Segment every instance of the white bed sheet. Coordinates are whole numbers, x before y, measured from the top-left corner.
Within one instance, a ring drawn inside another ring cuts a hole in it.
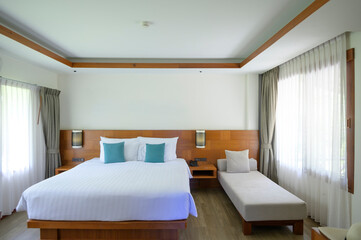
[[[218,171],[218,178],[220,183],[234,205],[242,216],[247,221],[258,221],[281,220],[300,220],[306,218],[306,203],[291,193],[281,187],[269,179],[261,173],[257,171],[251,171],[248,173],[230,173],[223,171]]]
[[[24,191],[16,209],[18,211],[27,211],[29,219],[48,220],[58,220],[89,221],[93,220],[104,221],[156,220],[175,220],[186,219],[189,214],[197,216],[196,207],[189,186],[190,171],[184,159],[179,159],[164,163],[148,163],[136,161],[108,164],[101,163],[99,157],[85,162],[67,171],[36,184]]]

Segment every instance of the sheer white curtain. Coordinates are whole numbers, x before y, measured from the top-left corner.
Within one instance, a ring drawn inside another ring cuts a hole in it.
[[[323,225],[338,227],[350,227],[350,195],[347,191],[346,144],[346,125],[345,121],[346,97],[346,50],[345,35],[341,35],[280,66],[278,93],[278,101],[276,117],[276,156],[279,184],[297,195],[307,203],[308,214]]]
[[[39,108],[39,91],[38,87],[32,85],[6,79],[0,77],[0,172],[0,216],[11,214],[18,202],[23,191],[31,185],[44,179],[45,171],[45,150],[44,136],[42,130],[41,118],[38,126],[37,119]]]

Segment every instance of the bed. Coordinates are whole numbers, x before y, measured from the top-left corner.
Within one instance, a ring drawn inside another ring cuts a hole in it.
[[[224,190],[240,214],[242,219],[243,234],[248,235],[252,233],[252,225],[292,225],[294,234],[303,234],[303,219],[307,216],[306,211],[306,206],[305,202],[287,191],[269,179],[259,172],[255,170],[245,173],[227,173],[223,166],[219,167],[218,176],[219,181]],[[225,159],[219,159],[217,165],[224,164]]]
[[[128,239],[142,238],[157,239],[178,239],[178,229],[186,227],[186,220],[189,214],[197,216],[195,204],[189,188],[189,180],[191,176],[186,161],[182,159],[161,163],[147,163],[140,161],[133,161],[121,163],[105,164],[96,158],[85,162],[65,172],[36,184],[24,191],[17,207],[17,211],[27,211],[29,220],[28,227],[41,229],[41,239],[81,238],[85,239],[98,238],[115,238],[124,237]]]

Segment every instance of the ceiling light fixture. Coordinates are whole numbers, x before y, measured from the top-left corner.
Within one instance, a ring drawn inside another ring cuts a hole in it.
[[[142,21],[142,26],[146,28],[147,28],[154,23],[151,22],[149,21]]]

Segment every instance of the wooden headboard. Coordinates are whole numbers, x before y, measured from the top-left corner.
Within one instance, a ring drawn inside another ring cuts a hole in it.
[[[216,159],[225,158],[225,150],[242,150],[249,149],[249,157],[252,158],[259,159],[259,134],[258,130],[206,130],[206,147],[202,149],[195,146],[195,130],[83,130],[83,148],[79,149],[73,149],[71,145],[71,130],[60,130],[60,152],[63,165],[77,164],[72,162],[72,158],[84,158],[87,160],[100,156],[100,147],[99,142],[101,136],[113,138],[132,138],[140,136],[149,137],[160,137],[164,138],[175,137],[179,137],[177,145],[177,157],[186,159],[188,161],[197,158],[207,158],[208,162],[216,164]]]

